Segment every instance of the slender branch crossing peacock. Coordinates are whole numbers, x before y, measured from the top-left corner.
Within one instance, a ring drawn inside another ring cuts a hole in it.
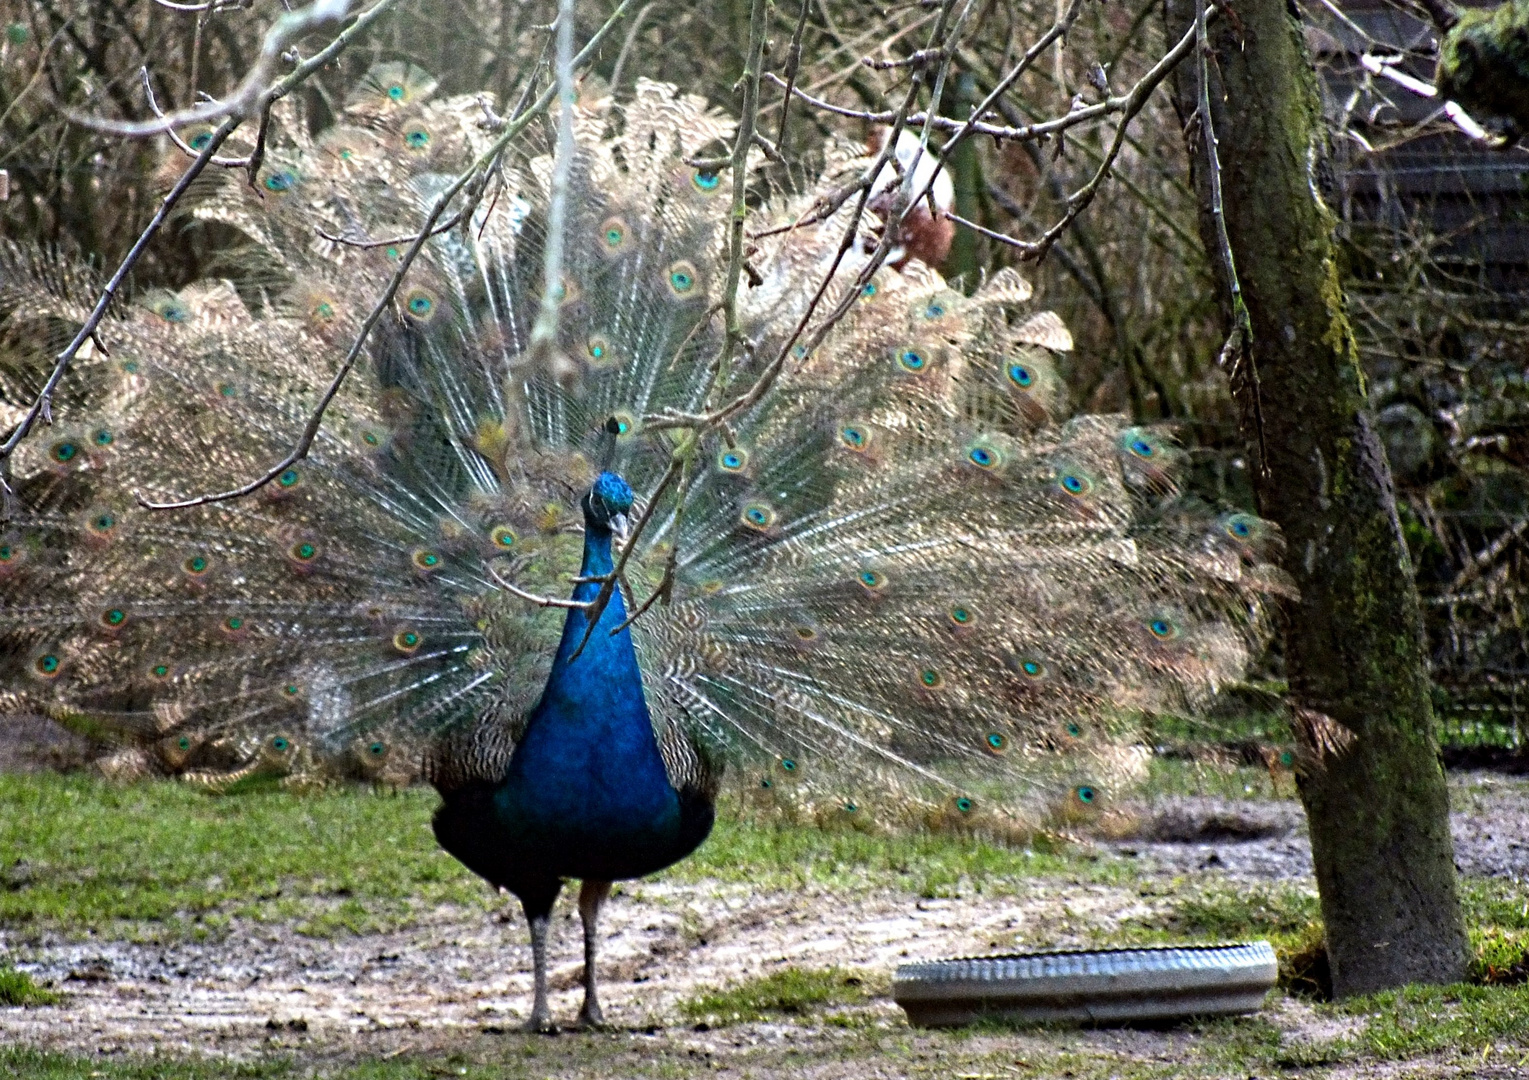
[[[848,208],[812,225],[784,229],[867,161],[856,147],[829,145],[822,178],[784,195],[761,179],[739,308],[743,356],[721,364],[729,175],[687,165],[728,145],[734,126],[697,99],[645,80],[623,104],[588,82],[578,102],[555,345],[534,348],[553,163],[549,140],[522,148],[472,215],[429,241],[306,457],[250,498],[161,513],[142,507],[254,478],[287,453],[433,197],[489,140],[476,99],[432,100],[429,77],[396,63],[375,68],[334,125],[315,137],[294,105],[278,107],[257,185],[230,170],[194,190],[186,223],[226,238],[224,278],[141,298],[104,326],[57,396],[58,423],[23,444],[9,466],[14,497],[0,531],[0,712],[38,711],[122,742],[115,765],[224,784],[258,773],[430,780],[443,797],[433,825],[441,844],[476,873],[519,896],[531,927],[537,986],[531,1026],[547,1028],[546,941],[549,913],[565,879],[582,880],[587,1024],[601,1021],[595,983],[596,917],[612,881],[650,874],[690,854],[708,835],[724,771],[743,796],[790,818],[866,828],[945,827],[1007,836],[1094,807],[1140,763],[1134,716],[1146,708],[1190,708],[1243,669],[1264,631],[1269,594],[1286,591],[1271,527],[1247,514],[1215,514],[1175,494],[1172,442],[1115,416],[1066,417],[1055,359],[1072,341],[1056,315],[1028,311],[1029,285],[1004,269],[965,296],[914,258],[854,285],[881,226],[868,218],[807,330],[851,287],[860,293],[819,347],[787,346],[846,234]],[[12,246],[0,266],[4,397],[15,405],[36,390],[48,349],[79,326],[91,298],[88,274]],[[783,348],[790,356],[772,390],[704,439],[665,418],[695,416],[737,396]],[[592,606],[624,555],[618,588]]]

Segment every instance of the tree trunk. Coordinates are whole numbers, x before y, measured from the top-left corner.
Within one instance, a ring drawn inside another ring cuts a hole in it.
[[[1464,976],[1468,946],[1457,896],[1445,779],[1438,759],[1417,595],[1394,504],[1391,476],[1370,413],[1333,245],[1334,218],[1322,198],[1327,136],[1300,20],[1286,0],[1236,0],[1210,26],[1209,92],[1220,157],[1226,231],[1251,325],[1251,357],[1232,381],[1242,411],[1260,512],[1281,525],[1301,599],[1285,604],[1286,652],[1292,707],[1324,714],[1358,737],[1347,750],[1300,772],[1300,789],[1308,818],[1335,993],[1341,997],[1413,982],[1452,982]],[[1230,279],[1214,215],[1209,160],[1195,117],[1200,96],[1199,66],[1192,55],[1175,72],[1174,91],[1199,196],[1201,235],[1227,297]],[[1192,27],[1196,0],[1164,0],[1170,41]]]

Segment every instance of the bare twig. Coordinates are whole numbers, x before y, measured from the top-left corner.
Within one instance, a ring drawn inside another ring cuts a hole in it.
[[[66,110],[65,114],[71,122],[96,130],[123,137],[143,137],[157,134],[175,127],[212,122],[228,117],[244,119],[257,114],[273,100],[287,92],[275,93],[275,86],[285,83],[291,76],[274,85],[269,81],[287,49],[309,33],[341,22],[347,15],[351,0],[316,0],[307,7],[281,16],[267,32],[257,61],[229,97],[160,116],[150,121],[117,121]],[[380,0],[373,8],[357,18],[349,29],[364,21],[367,25],[397,0]],[[303,78],[318,66],[311,59],[298,66],[298,71],[306,70]]]
[[[0,447],[0,462],[7,460],[22,440],[28,436],[39,419],[51,424],[51,398],[85,341],[92,339],[122,284],[153,238],[193,182],[211,161],[216,151],[245,118],[231,113],[226,115],[210,137],[208,143],[173,187],[108,282],[92,311],[68,346],[57,356],[50,376],[20,422]],[[270,101],[283,96],[337,56],[359,35],[371,26],[397,0],[380,0],[358,17],[325,47],[267,90]],[[10,491],[0,478],[0,490]]]
[[[146,100],[151,110],[156,116],[161,117],[165,115],[159,106],[153,90],[152,83],[147,66],[139,68]],[[166,133],[172,143],[189,157],[196,158],[200,152],[186,143],[174,129],[167,129]],[[241,168],[246,167],[249,161],[249,157],[231,158],[214,157],[210,163],[219,166]]]
[[[238,118],[229,116],[215,129],[205,147],[162,201],[155,214],[103,289],[92,311],[69,344],[56,358],[54,367],[44,385],[23,417],[0,448],[0,463],[6,460],[39,420],[51,424],[51,400],[74,358],[86,342],[92,339],[128,274],[186,191],[209,163],[216,151],[239,124]],[[10,487],[0,475],[0,489],[9,495]]]
[[[140,504],[152,510],[179,509],[242,498],[266,486],[309,453],[328,409],[360,355],[371,332],[392,301],[409,270],[449,204],[472,184],[469,201],[481,196],[486,180],[511,142],[550,105],[557,89],[555,84],[546,88],[526,110],[507,122],[493,143],[465,170],[437,195],[409,249],[405,252],[387,286],[363,322],[344,360],[312,413],[292,450],[262,476],[230,490],[156,504],[135,493]],[[575,67],[587,62],[635,0],[622,0],[610,17],[572,61]]]
[[[542,292],[538,314],[530,334],[529,351],[533,361],[553,371],[560,309],[563,300],[562,273],[570,179],[575,148],[573,126],[576,93],[573,82],[573,37],[575,0],[559,0],[555,76],[555,85],[559,102],[556,150],[549,188],[548,222],[544,246]]]
[[[801,8],[788,51],[784,83],[785,93],[782,101],[776,143],[783,154],[786,144],[789,104],[800,68],[804,31],[812,0],[802,0]]]
[[[1254,339],[1249,312],[1244,300],[1226,224],[1221,179],[1221,168],[1211,106],[1209,68],[1210,47],[1205,9],[1197,4],[1194,28],[1197,58],[1197,110],[1201,140],[1205,150],[1211,215],[1215,224],[1219,257],[1226,275],[1232,310],[1233,327],[1218,357],[1218,365],[1227,370],[1234,386],[1238,375],[1244,375],[1251,394],[1251,410],[1259,449],[1258,468],[1267,472],[1268,467],[1261,410],[1261,394],[1253,350]]]
[[[490,575],[499,586],[516,597],[541,607],[550,607],[588,611],[592,606],[592,602],[547,596],[531,593],[521,589],[502,576],[496,563],[491,563],[488,568]]]
[[[1092,201],[1122,149],[1130,123],[1145,105],[1154,91],[1195,46],[1196,31],[1192,29],[1131,88],[1124,98],[1124,104],[1109,148],[1100,164],[1089,180],[1079,189],[1067,197],[1067,207],[1062,217],[1035,242],[1003,238],[1004,242],[1018,250],[1025,259],[1037,260],[1043,257],[1078,216]],[[1207,16],[1207,11],[1201,8],[1199,17],[1203,21]],[[990,94],[988,101],[994,100],[995,95]]]

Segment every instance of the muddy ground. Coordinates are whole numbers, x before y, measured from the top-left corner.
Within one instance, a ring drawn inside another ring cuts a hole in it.
[[[1097,944],[1125,919],[1150,920],[1172,902],[1175,878],[1312,888],[1310,854],[1298,803],[1165,799],[1144,815],[1139,837],[1098,845],[1099,858],[1128,858],[1137,872],[1119,886],[1042,880],[1019,883],[1017,895],[924,899],[900,893],[841,894],[825,888],[786,893],[712,884],[639,883],[625,887],[607,908],[600,966],[606,1015],[618,1034],[591,1038],[627,1040],[618,1052],[642,1056],[645,1039],[666,1053],[716,1058],[711,1067],[784,1039],[798,1051],[824,1041],[823,1075],[864,1075],[834,1070],[833,1040],[855,1037],[832,1027],[763,1022],[697,1031],[676,1006],[700,992],[790,966],[860,970],[883,995],[892,969],[903,960],[1041,947]],[[169,1052],[250,1058],[280,1047],[298,1053],[379,1057],[498,1036],[521,1023],[528,1005],[530,956],[524,928],[509,899],[498,916],[443,906],[396,933],[311,939],[272,925],[241,925],[217,943],[141,944],[108,940],[9,942],[0,933],[0,956],[68,995],[62,1006],[0,1010],[0,1042],[90,1054]],[[1481,773],[1458,781],[1453,825],[1459,866],[1466,875],[1529,880],[1529,786]],[[579,1006],[579,922],[565,894],[554,929],[554,1015],[571,1020]],[[1173,1032],[1079,1032],[1069,1037],[1123,1053],[1173,1056],[1185,1035]],[[1267,1015],[1293,1038],[1331,1038],[1331,1024],[1298,1002],[1281,998]],[[882,995],[857,1010],[856,1026],[900,1030],[916,1054],[920,1035],[909,1035],[895,1006]]]

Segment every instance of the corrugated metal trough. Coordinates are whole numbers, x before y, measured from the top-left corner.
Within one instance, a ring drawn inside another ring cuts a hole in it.
[[[1159,1022],[1197,1016],[1218,1016],[1258,1011],[1277,978],[1277,957],[1267,940],[1245,943],[1050,952],[952,959],[898,966],[893,983],[893,998],[906,1012],[910,1023],[919,1026],[957,1026],[990,1017],[1023,1022],[1069,1021],[1095,1023]]]

